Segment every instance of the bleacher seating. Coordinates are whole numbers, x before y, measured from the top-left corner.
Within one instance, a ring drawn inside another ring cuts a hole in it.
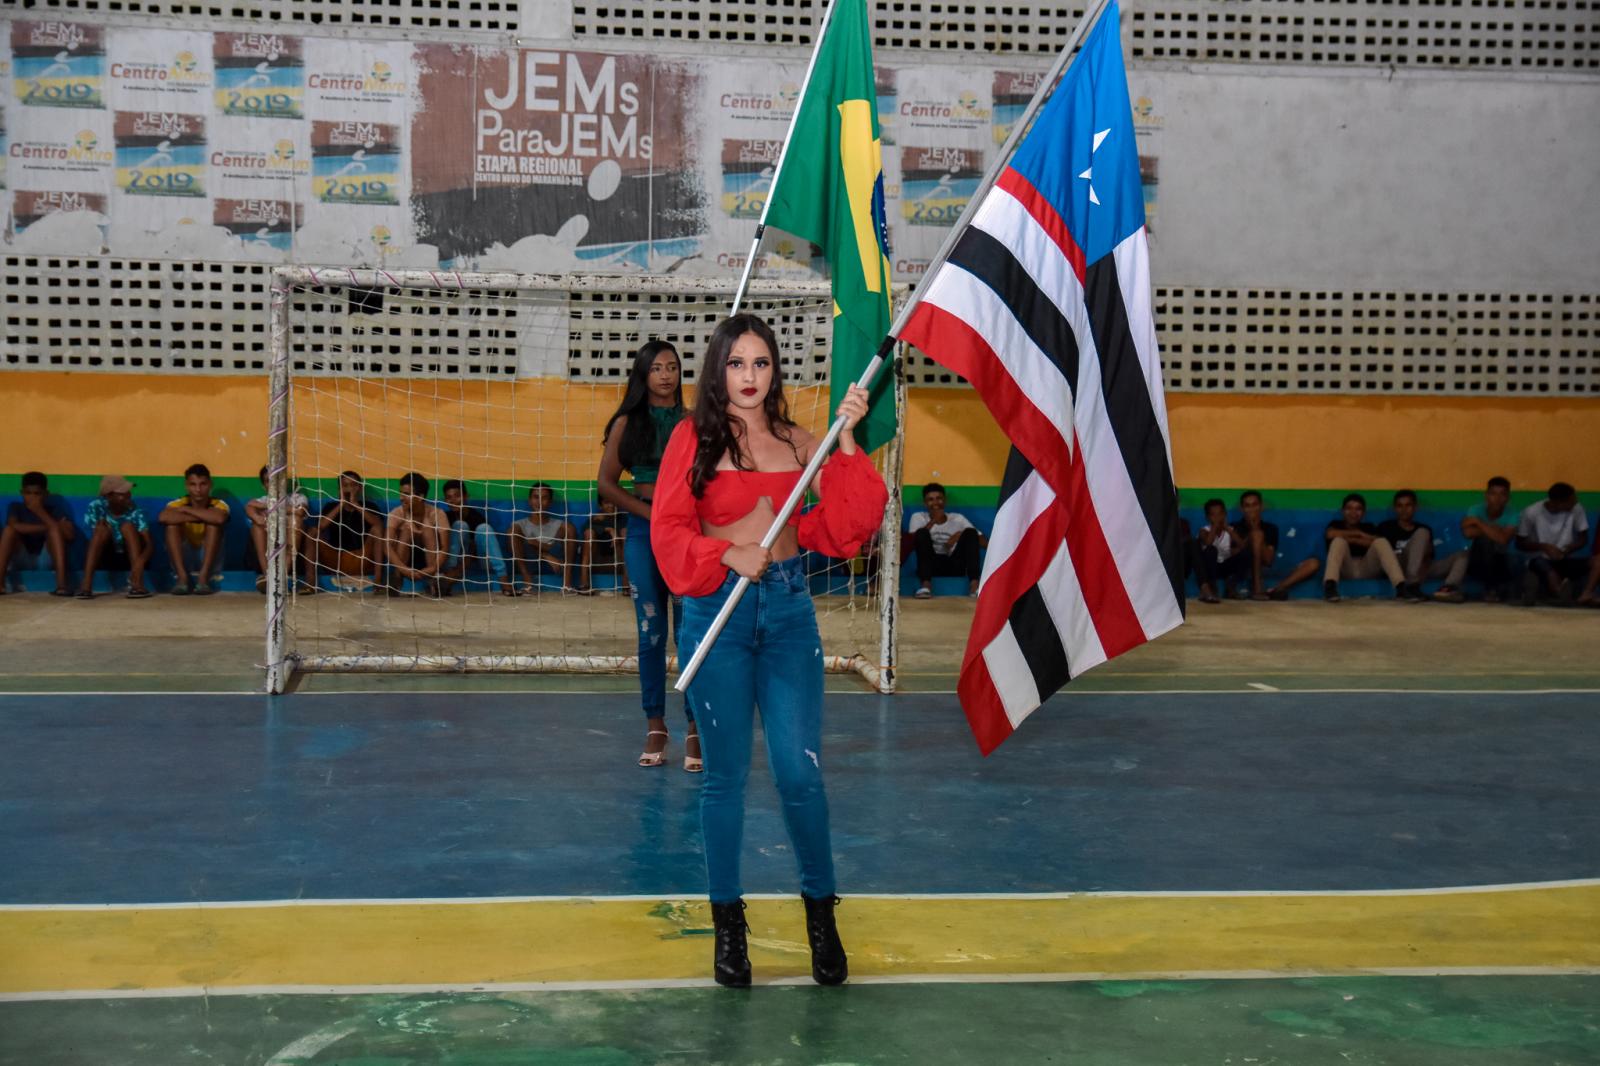
[[[1280,526],[1280,542],[1277,560],[1267,571],[1269,585],[1309,555],[1324,555],[1322,532],[1334,512],[1320,509],[1278,509],[1269,507],[1267,518]],[[257,573],[244,500],[224,491],[218,494],[231,508],[224,535],[222,591],[254,591]],[[172,497],[139,495],[134,502],[143,508],[155,534],[154,554],[147,570],[149,588],[158,592],[170,591],[173,576],[163,533],[155,518]],[[1466,547],[1459,530],[1459,512],[1427,509],[1418,511],[1417,520],[1432,527],[1438,558]],[[865,573],[813,566],[812,591],[819,595],[866,590]],[[510,562],[509,531],[514,520],[526,516],[526,507],[508,500],[470,502],[484,511],[501,539],[501,549]],[[69,566],[75,578],[81,571],[88,539],[83,520],[90,496],[63,496],[79,532],[72,546]],[[1391,598],[1392,590],[1385,579],[1340,582],[1343,596]],[[987,535],[992,529],[996,507],[957,503],[951,505]],[[594,513],[587,502],[556,505],[556,512],[572,523],[580,539]],[[469,564],[465,586],[471,590],[498,589],[479,560]],[[28,591],[48,591],[54,587],[54,575],[48,571],[25,572],[22,583]],[[965,596],[965,578],[935,578],[934,593],[938,596]],[[900,572],[901,597],[912,597],[918,586],[910,558],[906,558]],[[125,588],[125,575],[99,573],[94,584],[99,591]],[[1320,598],[1321,578],[1300,585],[1290,592],[1293,598]],[[1201,509],[1184,507],[1179,511],[1195,531],[1204,525]],[[593,584],[602,589],[616,586],[615,578],[597,573]],[[541,587],[557,589],[561,580],[552,573],[539,577]],[[386,513],[398,500],[373,497],[372,504]],[[1580,498],[1591,517],[1600,509],[1600,500]],[[1388,514],[1387,506],[1379,505],[1368,516],[1377,522]],[[1199,593],[1192,575],[1186,585],[1191,598]],[[0,515],[16,496],[0,497]],[[907,522],[917,508],[908,503],[903,521]],[[1514,573],[1521,569],[1518,553],[1512,552]],[[1469,580],[1469,594],[1481,593]],[[1378,494],[1368,493],[1369,501],[1384,498]]]

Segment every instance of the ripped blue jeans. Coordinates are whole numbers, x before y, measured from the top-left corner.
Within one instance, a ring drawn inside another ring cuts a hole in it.
[[[706,771],[701,790],[701,814],[711,902],[730,902],[743,895],[740,873],[745,788],[749,772],[755,712],[759,706],[769,763],[779,793],[784,819],[798,861],[802,893],[817,898],[833,895],[835,886],[827,802],[820,765],[823,694],[823,659],[814,610],[801,556],[771,564],[763,578],[747,589],[688,691],[698,722]],[[686,598],[681,655],[691,656],[739,578],[731,573],[715,594]]]
[[[624,558],[638,629],[638,656],[642,706],[646,718],[664,717],[666,701],[666,670],[669,606],[671,611],[671,636],[674,644],[681,644],[683,602],[681,597],[672,596],[659,570],[650,542],[650,521],[631,514],[627,517]],[[695,716],[685,700],[686,719],[692,722]]]

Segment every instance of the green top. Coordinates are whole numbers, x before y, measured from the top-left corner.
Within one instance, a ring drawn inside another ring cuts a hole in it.
[[[685,410],[682,406],[664,407],[650,405],[648,409],[655,431],[655,446],[650,456],[632,463],[630,469],[635,483],[653,483],[658,479],[660,462],[672,432],[684,416]]]

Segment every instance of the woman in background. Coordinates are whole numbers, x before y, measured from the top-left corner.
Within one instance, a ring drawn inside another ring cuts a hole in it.
[[[644,768],[664,765],[668,738],[665,716],[666,665],[669,609],[672,639],[677,643],[682,617],[682,600],[669,594],[651,547],[652,500],[662,453],[674,428],[684,416],[680,361],[676,349],[667,341],[650,340],[636,352],[622,403],[606,425],[598,479],[598,495],[627,514],[624,559],[638,627],[638,655],[642,705],[647,722],[647,741],[637,763]],[[686,728],[684,770],[699,773],[703,768],[694,714],[685,700]],[[632,472],[632,493],[622,488],[619,480],[624,470]]]

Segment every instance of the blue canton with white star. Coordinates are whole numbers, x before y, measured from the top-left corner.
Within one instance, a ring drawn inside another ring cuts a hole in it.
[[[1085,255],[1086,265],[1095,263],[1145,224],[1144,203],[1129,93],[1121,49],[1118,4],[1112,0],[1009,163],[1054,206]]]

